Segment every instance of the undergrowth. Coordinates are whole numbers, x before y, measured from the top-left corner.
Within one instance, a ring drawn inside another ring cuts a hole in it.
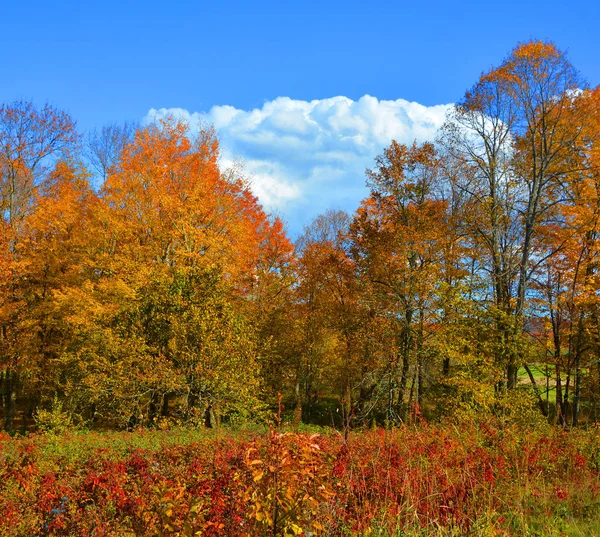
[[[351,432],[346,439],[336,431],[294,432],[279,428],[229,431],[221,430],[180,429],[126,433],[75,433],[35,435],[20,438],[0,437],[0,535],[8,537],[35,536],[273,536],[277,535],[414,537],[419,536],[600,536],[600,436],[597,430],[564,432],[548,428],[532,430],[486,424],[458,428],[425,425]]]

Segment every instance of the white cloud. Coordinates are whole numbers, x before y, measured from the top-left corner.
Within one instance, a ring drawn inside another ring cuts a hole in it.
[[[150,109],[145,120],[151,122],[170,114],[187,121],[192,126],[209,123],[215,125],[220,139],[224,165],[241,158],[255,193],[268,210],[275,211],[286,219],[292,234],[296,234],[315,217],[329,208],[340,208],[353,211],[367,194],[364,171],[373,165],[373,159],[394,139],[407,144],[433,139],[444,120],[449,105],[426,106],[400,99],[388,102],[366,95],[356,101],[342,96],[308,102],[284,97],[267,102],[260,109],[240,110],[228,105],[214,106],[207,112],[192,112],[182,109]]]

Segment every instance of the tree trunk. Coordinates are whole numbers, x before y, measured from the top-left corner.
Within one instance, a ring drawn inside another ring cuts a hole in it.
[[[206,409],[204,413],[204,426],[211,429],[213,428],[212,419],[212,408],[211,404],[209,404]]]
[[[160,411],[161,417],[168,417],[169,415],[169,410],[170,394],[168,393],[164,393],[162,399],[161,409]]]
[[[578,426],[579,422],[580,405],[581,391],[581,377],[580,358],[578,354],[576,364],[575,387],[575,395],[573,405],[573,413],[572,424],[574,427]]]
[[[295,386],[295,395],[296,403],[294,411],[293,420],[293,426],[295,431],[298,431],[299,426],[302,421],[302,398],[300,386],[300,382],[297,382]]]
[[[575,381],[574,392],[575,390],[572,412],[572,426],[574,427],[578,426],[579,420],[581,393],[581,357],[584,347],[584,334],[583,313],[579,313],[578,327],[575,351]],[[586,270],[586,284],[589,276],[592,272],[590,263]]]
[[[508,364],[507,369],[507,389],[514,389],[517,385],[518,370],[518,366],[514,362],[514,357],[511,357],[511,363]]]
[[[17,374],[9,368],[5,371],[4,378],[3,406],[4,414],[4,421],[3,426],[6,431],[12,431],[14,426],[14,421],[16,410],[17,386]]]
[[[560,367],[558,362],[555,367],[556,375],[556,396],[555,400],[556,406],[556,420],[564,429],[566,425],[563,409],[563,405],[562,382],[560,372]]]
[[[523,364],[529,377],[535,393],[538,400],[539,405],[543,415],[548,418],[548,407],[547,402],[545,403],[543,399],[540,391],[534,377],[532,372],[528,364]],[[546,393],[547,396],[547,390]]]

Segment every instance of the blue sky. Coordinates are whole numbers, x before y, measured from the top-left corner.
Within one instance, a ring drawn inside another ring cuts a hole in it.
[[[585,0],[570,4],[550,1],[458,2],[314,2],[235,2],[77,1],[31,2],[3,1],[0,19],[0,102],[28,98],[40,104],[47,101],[72,114],[82,130],[115,122],[148,120],[161,114],[160,109],[175,109],[186,117],[215,122],[222,135],[225,164],[241,158],[255,183],[257,193],[270,209],[284,216],[294,234],[315,215],[328,207],[353,209],[364,194],[364,170],[393,136],[407,142],[431,136],[444,113],[440,106],[457,100],[484,70],[500,62],[517,42],[533,38],[553,39],[592,84],[600,84],[600,41],[597,37],[600,3]]]

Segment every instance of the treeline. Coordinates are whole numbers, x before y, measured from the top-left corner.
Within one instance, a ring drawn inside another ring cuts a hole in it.
[[[280,221],[266,215],[238,170],[220,170],[216,134],[209,129],[196,134],[174,119],[145,127],[108,127],[81,138],[69,116],[48,106],[40,110],[23,101],[0,107],[0,369],[4,427],[9,430],[49,419],[73,420],[92,426],[120,428],[179,420],[195,423],[260,419],[281,393],[293,420],[347,426],[494,414],[507,420],[547,419],[567,427],[598,419],[600,390],[599,252],[600,210],[600,89],[590,89],[562,52],[552,44],[534,41],[517,46],[500,66],[485,73],[452,110],[436,141],[408,146],[392,141],[366,175],[370,193],[353,216],[334,210],[316,219],[292,247]]]

